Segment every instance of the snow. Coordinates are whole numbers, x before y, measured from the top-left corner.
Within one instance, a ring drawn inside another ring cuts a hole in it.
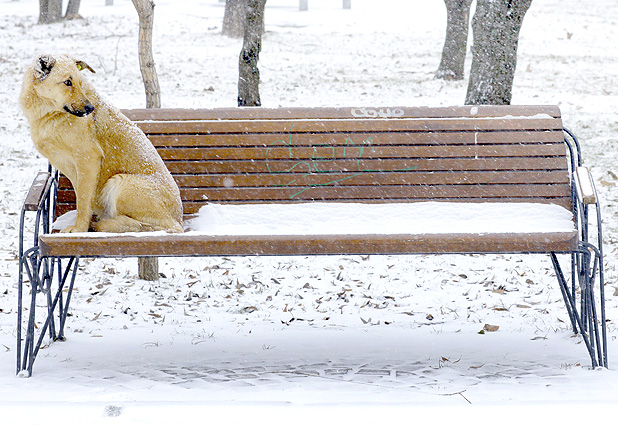
[[[572,213],[558,205],[498,203],[454,203],[430,202],[386,204],[382,205],[353,203],[347,204],[316,202],[314,203],[255,205],[226,205],[211,203],[201,208],[197,217],[188,224],[190,230],[215,235],[254,235],[369,234],[505,233],[570,232],[574,229]]]
[[[160,259],[160,271],[166,276],[156,283],[138,280],[135,259],[82,259],[63,343],[44,344],[30,379],[15,377],[18,212],[34,177],[47,163],[33,148],[27,124],[17,104],[23,72],[36,54],[44,52],[72,53],[98,71],[87,77],[106,99],[119,108],[143,107],[145,103],[137,56],[137,15],[130,0],[117,0],[108,8],[103,0],[82,2],[83,21],[37,26],[38,2],[34,0],[0,0],[0,209],[0,231],[5,242],[0,248],[0,417],[2,422],[27,424],[94,423],[151,424],[202,419],[220,423],[368,423],[402,421],[403,416],[430,423],[482,423],[563,420],[568,423],[614,412],[618,406],[617,319],[618,170],[616,108],[618,93],[618,3],[614,0],[534,0],[521,30],[513,104],[558,104],[566,125],[580,138],[586,167],[592,172],[603,214],[610,369],[592,370],[583,341],[572,333],[550,261],[541,255],[255,257]],[[260,58],[263,106],[353,106],[357,107],[446,106],[463,104],[467,81],[439,81],[432,77],[439,63],[446,17],[443,2],[415,0],[353,0],[351,10],[342,10],[340,1],[310,0],[308,12],[299,12],[297,0],[268,0],[263,51]],[[164,107],[230,107],[236,104],[237,62],[242,41],[219,36],[224,6],[217,0],[157,1],[155,12],[155,57]],[[479,334],[486,324],[499,326],[498,331]]]
[[[315,235],[338,234],[429,234],[452,233],[466,234],[497,233],[531,233],[574,232],[573,213],[560,206],[551,204],[529,203],[463,203],[431,202],[380,204],[313,202],[293,204],[264,204],[242,205],[209,203],[200,209],[197,216],[185,223],[186,234],[233,235]],[[57,219],[51,228],[61,230],[74,223],[77,211],[70,211]],[[89,233],[84,236],[100,237],[101,233]],[[58,238],[71,234],[57,234]],[[137,236],[151,233],[130,234]]]

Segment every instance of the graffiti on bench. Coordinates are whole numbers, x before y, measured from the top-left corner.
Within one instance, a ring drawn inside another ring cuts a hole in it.
[[[354,142],[351,136],[347,135],[342,146],[342,155],[336,155],[336,147],[331,144],[317,144],[310,146],[312,152],[309,158],[298,160],[288,167],[282,170],[273,169],[275,160],[271,169],[270,154],[284,147],[287,151],[286,159],[293,160],[299,157],[293,153],[295,148],[305,149],[293,143],[293,133],[290,132],[287,140],[282,139],[276,140],[268,145],[266,152],[266,167],[269,173],[284,174],[290,173],[291,180],[279,186],[288,187],[298,185],[303,186],[300,182],[302,178],[320,173],[324,174],[337,172],[341,177],[318,184],[309,184],[289,197],[293,199],[313,187],[326,186],[333,186],[347,180],[352,179],[364,173],[377,172],[400,172],[411,171],[417,168],[417,166],[399,169],[385,168],[365,168],[362,161],[370,158],[365,155],[367,152],[376,153],[376,147],[373,143],[373,139],[369,137],[359,142]],[[352,169],[346,167],[343,171],[347,173],[341,178],[342,173],[328,168],[328,164],[338,160],[348,160],[352,160],[354,165]]]

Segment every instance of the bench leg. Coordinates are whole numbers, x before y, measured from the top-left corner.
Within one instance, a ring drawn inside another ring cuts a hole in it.
[[[580,287],[586,290],[582,289],[582,303],[583,305],[581,314],[584,322],[584,327],[591,335],[591,344],[596,347],[597,359],[600,366],[608,367],[607,354],[607,333],[605,309],[604,288],[604,274],[602,258],[600,252],[594,245],[587,243],[582,243],[583,252],[582,259],[582,263],[579,269],[580,279]],[[599,295],[595,296],[595,284],[598,278]],[[600,318],[597,314],[597,298],[599,302]]]
[[[573,255],[571,263],[573,270],[572,277],[580,287],[580,308],[578,312],[577,293],[574,280],[572,288],[569,287],[559,261],[555,253],[551,253],[551,258],[574,332],[581,334],[590,356],[593,367],[608,367],[606,333],[603,268],[601,258],[595,247],[588,244],[582,244],[582,249]],[[597,313],[596,301],[594,287],[598,276],[599,283],[600,318]]]
[[[63,268],[63,260],[58,258],[41,258],[38,254],[38,248],[34,247],[24,253],[20,261],[20,266],[18,286],[17,358],[17,375],[31,377],[33,364],[47,332],[50,340],[64,340],[64,330],[73,287],[78,266],[78,257],[73,257],[66,260],[66,264]],[[35,330],[37,302],[37,294],[44,294],[47,305],[45,320],[37,339]],[[24,320],[24,301],[23,296],[25,287],[23,279],[26,275],[31,285],[30,303],[27,320],[25,337],[22,342],[22,327]],[[64,291],[68,281],[68,287],[66,295]]]

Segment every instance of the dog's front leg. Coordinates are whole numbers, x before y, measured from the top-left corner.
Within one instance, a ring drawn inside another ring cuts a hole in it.
[[[90,226],[93,213],[93,203],[95,199],[99,176],[101,159],[94,161],[92,159],[84,158],[84,161],[79,161],[76,165],[77,172],[76,175],[76,181],[71,183],[73,183],[76,195],[76,201],[77,215],[74,225],[69,226],[62,231],[65,232],[87,232]]]

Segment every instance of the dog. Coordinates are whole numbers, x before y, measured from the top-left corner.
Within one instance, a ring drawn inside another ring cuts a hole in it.
[[[39,55],[26,70],[20,97],[20,105],[29,123],[32,139],[37,150],[48,159],[51,165],[70,179],[76,194],[77,212],[74,224],[65,228],[62,232],[86,232],[90,230],[102,232],[133,232],[162,230],[175,233],[183,232],[182,205],[178,187],[154,147],[141,130],[118,110],[103,100],[88,81],[81,75],[83,70],[95,72],[86,62],[64,55]]]

